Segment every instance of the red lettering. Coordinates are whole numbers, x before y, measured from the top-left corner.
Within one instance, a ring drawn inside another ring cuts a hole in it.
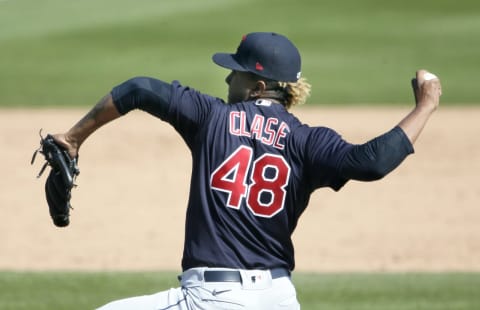
[[[213,189],[228,193],[227,207],[238,209],[240,208],[241,199],[246,196],[247,190],[246,180],[253,150],[245,146],[241,146],[222,163],[211,175],[211,187]],[[230,174],[233,176],[229,178]]]
[[[230,124],[229,128],[230,134],[235,135],[240,135],[240,129],[236,127],[236,121],[239,117],[239,112],[234,111],[230,113]]]
[[[276,125],[278,122],[279,121],[275,118],[268,118],[267,121],[264,131],[268,136],[268,138],[262,138],[261,142],[268,145],[272,145],[274,140],[275,135],[275,131],[271,128],[272,125]]]
[[[247,131],[246,126],[246,113],[243,111],[241,111],[240,114],[240,135],[248,137],[251,137],[250,132]]]
[[[256,114],[252,122],[251,128],[250,129],[252,136],[252,138],[261,139],[263,130],[264,118],[263,116]]]
[[[287,135],[287,131],[289,131],[289,128],[287,124],[283,122],[282,122],[277,132],[277,135],[273,146],[279,149],[284,149],[284,145],[280,143],[280,139],[285,137]]]
[[[247,116],[245,111],[231,111],[229,117],[229,133],[236,136],[244,136],[259,140],[261,143],[272,146],[279,149],[284,149],[285,146],[283,140],[290,131],[288,125],[283,121],[278,128],[275,128],[279,121],[277,118],[268,118],[265,122],[265,117],[256,113],[249,127],[247,125]]]
[[[271,218],[283,210],[287,193],[286,188],[289,182],[290,176],[290,167],[283,157],[273,154],[265,153],[252,163],[253,150],[245,146],[241,146],[231,154],[211,175],[211,188],[227,194],[226,203],[227,207],[239,210],[245,198],[248,209],[256,216],[266,218]],[[266,174],[267,169],[273,169],[275,174],[267,176]],[[262,194],[270,195],[268,201],[262,201]],[[250,169],[250,184],[246,183]]]

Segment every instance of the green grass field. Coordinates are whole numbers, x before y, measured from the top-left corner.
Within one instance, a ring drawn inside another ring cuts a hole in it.
[[[167,81],[177,79],[202,91],[225,98],[226,87],[223,81],[227,72],[211,63],[211,55],[218,51],[234,52],[242,34],[253,31],[273,31],[285,34],[296,43],[303,55],[303,73],[314,86],[310,103],[403,103],[412,101],[409,80],[416,68],[427,68],[441,76],[444,90],[443,103],[480,103],[477,91],[480,47],[480,2],[475,0],[413,0],[393,1],[371,0],[342,1],[330,0],[201,0],[156,1],[152,0],[92,0],[76,1],[54,0],[1,0],[0,8],[0,106],[91,105],[114,85],[132,76],[141,75],[154,76]]]
[[[354,310],[441,310],[473,310],[480,309],[480,273],[443,273],[439,274],[419,273],[393,274],[388,273],[318,274],[307,274],[301,273],[294,276],[298,297],[303,309]],[[176,274],[170,272],[114,273],[107,272],[93,273],[61,272],[0,272],[0,309],[34,309],[38,310],[67,309],[92,309],[113,300],[127,297],[153,293],[177,286]]]

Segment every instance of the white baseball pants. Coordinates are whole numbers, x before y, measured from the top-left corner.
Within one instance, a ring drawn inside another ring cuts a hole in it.
[[[114,301],[98,309],[99,310],[194,310],[214,310],[225,309],[234,310],[238,309],[247,310],[275,310],[279,309],[286,310],[299,310],[300,306],[296,297],[296,291],[287,272],[271,272],[267,270],[245,270],[218,268],[192,268],[181,274],[181,287],[176,288],[150,295],[135,297]]]

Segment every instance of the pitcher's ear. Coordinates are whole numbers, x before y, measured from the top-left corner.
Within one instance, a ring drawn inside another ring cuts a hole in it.
[[[256,80],[255,86],[252,90],[251,93],[251,97],[257,97],[261,95],[266,89],[266,83],[262,80],[258,80],[257,82]]]

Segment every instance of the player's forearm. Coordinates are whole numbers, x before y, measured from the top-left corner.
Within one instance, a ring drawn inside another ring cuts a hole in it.
[[[414,93],[416,106],[411,113],[408,114],[398,125],[405,133],[410,140],[412,144],[414,144],[422,131],[431,115],[437,108],[439,104],[440,97],[442,93],[440,80],[433,74],[425,70],[418,70],[416,73],[416,78],[412,80],[412,85]]]
[[[407,115],[398,125],[405,133],[409,139],[412,144],[414,144],[422,131],[431,115],[435,111],[435,107],[431,106],[417,106],[414,110]]]
[[[82,143],[96,130],[107,123],[121,116],[117,110],[113,102],[112,98],[110,94],[108,94],[99,101],[90,111],[67,132],[66,136],[66,140],[73,146],[78,150]]]

